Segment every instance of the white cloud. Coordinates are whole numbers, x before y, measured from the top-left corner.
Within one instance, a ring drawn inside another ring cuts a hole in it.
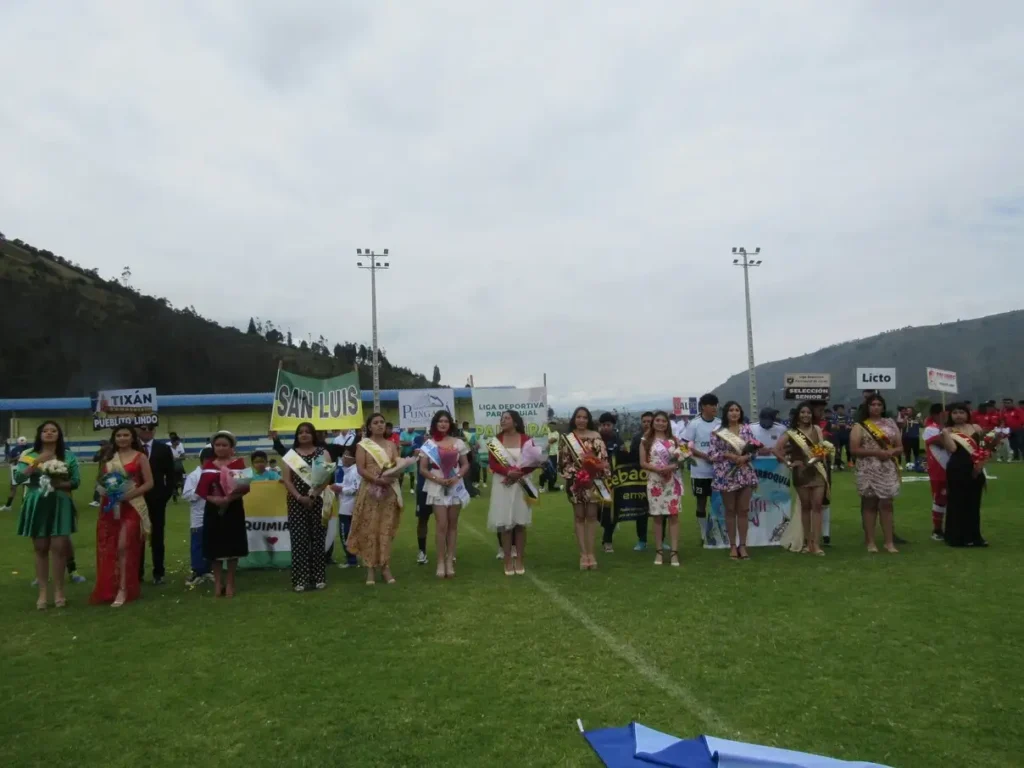
[[[449,384],[535,384],[547,372],[553,398],[635,399],[636,394],[698,393],[746,366],[742,282],[729,253],[731,245],[762,246],[765,264],[751,275],[757,358],[768,361],[893,327],[1018,308],[1019,281],[997,279],[1013,273],[1022,233],[1024,107],[1020,105],[1024,8],[1014,2],[963,4],[796,2],[786,4],[642,2],[623,9],[582,2],[429,3],[238,2],[64,4],[6,3],[0,11],[0,70],[9,73],[0,110],[2,231],[111,275],[130,263],[137,287],[240,326],[251,316],[271,317],[301,335],[369,339],[369,277],[355,268],[355,247],[390,248],[393,270],[382,275],[381,341],[392,360],[429,374],[436,362]]]

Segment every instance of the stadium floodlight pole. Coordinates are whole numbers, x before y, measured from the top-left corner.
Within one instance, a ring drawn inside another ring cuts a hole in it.
[[[370,249],[363,249],[357,248],[357,256],[365,259],[369,258],[369,263],[364,265],[364,261],[357,261],[357,267],[361,269],[368,269],[371,273],[372,338],[372,356],[373,406],[375,413],[380,411],[379,359],[378,350],[378,331],[376,293],[376,271],[390,269],[389,261],[382,261],[388,258],[389,250],[384,248],[383,254],[377,254]]]
[[[745,296],[748,360],[749,389],[750,401],[750,419],[757,419],[757,393],[755,369],[749,279],[749,269],[760,266],[764,261],[755,257],[760,254],[760,247],[756,248],[751,254],[743,247],[732,247],[732,253],[740,258],[733,258],[733,265],[743,267]]]

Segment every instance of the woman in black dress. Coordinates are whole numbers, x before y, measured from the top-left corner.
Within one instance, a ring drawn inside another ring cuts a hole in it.
[[[211,441],[214,458],[204,463],[196,494],[206,501],[203,520],[203,555],[212,564],[215,583],[215,596],[233,597],[235,589],[235,575],[238,559],[248,555],[247,534],[245,524],[245,513],[242,498],[249,490],[248,484],[232,489],[224,474],[245,471],[244,459],[234,457],[235,439],[232,433],[225,431],[215,433]],[[227,580],[222,592],[222,561],[227,561]]]
[[[979,448],[984,431],[980,426],[971,423],[969,409],[964,403],[955,403],[949,407],[947,426],[942,433],[943,443],[951,455],[946,468],[947,490],[947,502],[944,537],[948,545],[957,547],[988,546],[980,531],[980,512],[981,500],[986,481],[983,466],[975,466],[972,453]]]
[[[322,518],[324,501],[320,493],[324,488],[311,488],[308,473],[314,462],[327,452],[321,441],[313,424],[306,422],[297,426],[293,447],[284,457],[282,480],[288,492],[287,512],[292,551],[291,569],[292,585],[295,592],[302,592],[309,588],[322,589],[326,587],[325,531]],[[295,467],[296,462],[304,466]]]

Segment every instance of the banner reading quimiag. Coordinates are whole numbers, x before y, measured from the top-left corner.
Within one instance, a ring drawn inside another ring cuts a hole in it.
[[[312,422],[318,430],[352,429],[363,427],[362,403],[357,374],[353,372],[327,379],[318,379],[301,376],[281,369],[278,373],[270,426],[272,431],[293,432],[301,422]]]

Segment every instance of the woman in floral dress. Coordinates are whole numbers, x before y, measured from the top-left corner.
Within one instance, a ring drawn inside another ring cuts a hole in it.
[[[749,522],[750,503],[753,490],[758,484],[757,476],[751,465],[753,454],[747,451],[747,445],[755,440],[749,426],[744,421],[743,409],[736,401],[729,401],[723,407],[723,426],[712,434],[709,456],[713,464],[714,473],[711,490],[720,492],[724,509],[726,528],[730,546],[730,558],[734,560],[749,560],[746,544]]]
[[[668,520],[670,547],[670,564],[676,567],[680,565],[678,554],[678,515],[683,491],[682,474],[679,467],[678,443],[672,435],[668,415],[662,410],[654,414],[650,425],[639,446],[641,468],[648,472],[647,486],[649,506],[648,514],[654,519],[655,545],[657,552],[654,565],[663,565],[662,549],[664,520]]]
[[[878,552],[875,542],[876,521],[880,517],[885,541],[884,546],[887,551],[894,554],[898,552],[893,542],[893,531],[894,499],[900,492],[899,458],[903,453],[900,429],[886,413],[886,403],[880,395],[874,394],[869,397],[859,409],[856,423],[851,431],[850,450],[856,461],[857,472],[856,483],[858,492],[862,499],[862,514],[866,548],[870,552]]]
[[[356,448],[356,466],[362,481],[356,496],[350,531],[345,545],[349,552],[360,557],[367,570],[366,585],[376,584],[376,569],[380,570],[382,578],[389,584],[396,583],[390,569],[391,546],[399,526],[403,502],[401,489],[395,476],[383,477],[384,472],[396,466],[399,456],[399,448],[384,436],[386,424],[383,414],[373,413],[368,419],[364,438]]]
[[[596,570],[598,566],[594,553],[596,533],[598,526],[598,506],[602,498],[593,482],[608,472],[608,458],[605,443],[595,428],[591,412],[587,408],[580,406],[574,412],[571,420],[572,430],[563,437],[559,451],[559,472],[566,480],[566,490],[574,509],[574,526],[580,554],[580,570]],[[586,471],[587,478],[582,472],[584,461],[589,459],[592,464],[595,458],[601,467],[597,478],[591,470]],[[580,446],[581,453],[577,454],[570,446],[569,439]]]

